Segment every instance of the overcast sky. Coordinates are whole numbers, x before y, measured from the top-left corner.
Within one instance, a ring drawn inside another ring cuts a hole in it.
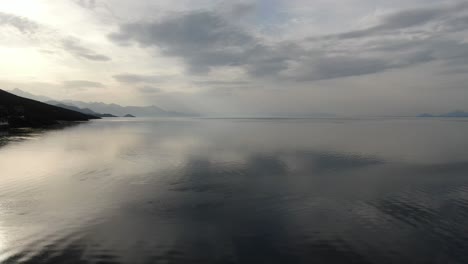
[[[158,105],[171,110],[217,114],[332,113],[343,115],[409,115],[425,112],[444,112],[456,109],[468,110],[468,1],[452,0],[437,1],[433,0],[283,0],[236,1],[218,0],[16,0],[0,2],[0,89],[20,88],[26,91],[59,99],[111,102],[127,105]]]

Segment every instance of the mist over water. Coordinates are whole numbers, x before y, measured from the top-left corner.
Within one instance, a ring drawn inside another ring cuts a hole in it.
[[[28,131],[18,134],[0,134],[0,259],[5,263],[468,263],[468,139],[468,121],[463,119],[132,119],[112,119],[94,121],[52,131]]]

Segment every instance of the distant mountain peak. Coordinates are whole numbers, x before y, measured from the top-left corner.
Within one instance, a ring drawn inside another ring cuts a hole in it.
[[[42,102],[43,102],[54,100],[46,96],[41,96],[33,94],[18,88],[14,88],[13,90],[7,91],[8,92],[18,96],[34,100]]]
[[[62,104],[68,106],[68,109],[73,106],[73,110],[83,112],[91,115],[93,111],[98,117],[100,113],[104,113],[115,116],[123,116],[130,113],[133,115],[145,117],[146,116],[194,116],[196,115],[183,113],[175,112],[168,111],[160,107],[154,105],[148,106],[123,106],[113,103],[108,104],[101,102],[86,102],[71,100],[55,100],[51,98],[44,96],[39,96],[22,90],[18,88],[15,88],[9,92],[15,95],[54,105]]]

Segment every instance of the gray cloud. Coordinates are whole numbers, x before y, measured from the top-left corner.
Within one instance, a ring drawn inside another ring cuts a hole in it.
[[[439,73],[443,75],[452,75],[460,74],[467,75],[468,73],[468,68],[465,64],[464,66],[458,67],[450,67],[445,69],[440,72]]]
[[[229,21],[234,21],[240,23],[251,22],[252,19],[255,19],[255,16],[258,9],[258,3],[250,1],[249,2],[229,1],[221,1],[216,7],[216,11],[218,15]]]
[[[466,30],[468,27],[468,16],[459,16],[461,17],[457,17],[449,19],[448,19],[444,25],[446,28],[446,30],[454,32]]]
[[[375,27],[375,29],[388,30],[407,28],[424,24],[447,13],[447,9],[429,8],[422,8],[420,9],[406,10],[398,12],[391,14],[384,18],[381,24]]]
[[[71,38],[67,38],[62,40],[62,45],[65,50],[79,57],[94,61],[109,61],[112,59],[107,56],[100,54],[97,53],[89,49],[90,48],[83,47],[78,39]]]
[[[250,84],[250,82],[246,81],[226,81],[208,80],[205,80],[201,81],[194,81],[193,83],[204,86],[244,86]]]
[[[233,48],[247,45],[253,43],[252,37],[226,23],[222,18],[211,12],[196,12],[185,14],[181,16],[164,20],[160,22],[146,23],[145,22],[122,25],[119,33],[112,34],[110,38],[115,41],[120,42],[133,40],[145,46],[158,46],[169,54],[190,53],[193,48],[204,51],[208,51],[213,48],[217,49],[226,48]]]
[[[365,75],[378,73],[393,69],[397,69],[435,61],[441,61],[447,64],[465,64],[468,57],[468,44],[464,44],[453,40],[434,40],[430,39],[425,41],[405,41],[397,40],[394,44],[390,41],[383,41],[383,43],[377,43],[375,48],[366,50],[365,43],[359,44],[354,53],[352,48],[344,54],[338,55],[323,53],[316,57],[311,57],[301,60],[291,74],[290,77],[299,81],[313,81]]]
[[[94,9],[96,6],[96,0],[74,0],[74,2],[81,6],[81,7],[89,9]]]
[[[70,80],[72,81],[67,81],[63,82],[64,87],[71,88],[79,88],[77,89],[86,88],[101,88],[105,86],[102,83],[84,80]]]
[[[441,61],[449,65],[456,64],[465,64],[468,59],[468,44],[464,43],[460,33],[453,35],[454,32],[466,30],[465,24],[468,25],[468,20],[464,14],[468,9],[468,4],[462,3],[454,5],[442,5],[417,9],[399,11],[384,17],[378,25],[367,29],[351,31],[338,34],[308,38],[314,44],[320,43],[323,47],[316,57],[311,57],[300,60],[296,72],[291,73],[292,77],[302,81],[309,81],[331,79],[377,73],[388,70],[406,67],[434,61]]]
[[[325,57],[300,65],[304,69],[298,71],[298,75],[294,76],[298,81],[310,81],[331,79],[377,73],[393,67],[385,60],[374,58],[361,58],[349,56],[339,56],[337,57]]]
[[[114,75],[113,78],[122,83],[155,83],[163,81],[163,77],[158,75],[149,75],[133,74],[125,73],[127,74],[122,74]]]
[[[230,6],[228,12],[226,12],[227,14],[234,18],[241,18],[250,15],[254,14],[256,7],[257,6],[253,3],[234,3],[234,4]]]
[[[92,88],[84,90],[88,84],[57,82],[56,76],[68,76],[72,67],[86,66],[70,79],[102,81],[98,76],[109,77],[117,88],[112,98],[121,103],[156,103],[171,107],[184,107],[206,111],[247,112],[311,111],[352,112],[448,112],[450,107],[461,108],[466,104],[466,73],[468,58],[468,0],[438,0],[383,1],[378,3],[369,0],[351,1],[360,5],[346,5],[339,1],[314,1],[313,5],[302,0],[265,2],[248,0],[234,1],[202,1],[196,5],[187,5],[188,1],[72,0],[68,1],[40,1],[41,15],[25,18],[19,15],[0,13],[0,46],[7,55],[2,58],[6,76],[20,80],[43,80],[54,84],[40,89],[52,97],[61,97],[65,86],[81,100],[107,99],[104,89]],[[52,16],[58,11],[68,12],[61,22]],[[24,74],[14,74],[24,64]],[[26,89],[37,90],[35,86],[27,84]],[[179,74],[181,65],[188,74]],[[108,37],[104,40],[95,40],[95,36]],[[110,51],[120,53],[117,60]]]
[[[458,29],[462,30],[461,26],[466,25],[467,22],[465,17],[459,17],[454,15],[468,9],[468,4],[464,3],[460,3],[452,6],[441,5],[429,8],[429,7],[398,11],[385,16],[383,18],[380,23],[375,26],[365,29],[352,31],[339,34],[329,35],[325,36],[325,39],[349,39],[376,36],[383,34],[390,34],[396,30],[402,30],[424,25],[430,23],[435,22],[440,25],[447,24],[454,28],[458,25]],[[309,39],[314,41],[322,39],[324,37],[313,37]]]
[[[120,25],[119,31],[108,36],[112,41],[124,45],[134,42],[144,47],[157,47],[164,55],[181,58],[185,62],[187,70],[193,74],[204,74],[217,67],[241,67],[254,78],[268,77],[279,78],[286,76],[293,80],[304,81],[324,80],[378,73],[393,69],[407,67],[433,61],[443,61],[447,63],[459,63],[468,57],[466,45],[458,38],[444,36],[457,30],[465,30],[463,26],[468,23],[464,11],[468,10],[468,4],[462,3],[454,5],[441,5],[400,11],[384,16],[377,25],[366,29],[346,32],[339,34],[315,37],[294,43],[286,41],[273,43],[267,41],[235,26],[219,14],[211,11],[198,11],[186,13],[152,22],[139,22]],[[154,77],[142,76],[115,76],[118,81],[135,83],[154,81]],[[253,6],[246,5],[240,10],[247,13]],[[402,29],[405,34],[398,34]],[[308,48],[312,44],[313,48]]]
[[[156,93],[160,93],[162,90],[156,87],[148,86],[142,86],[144,87],[139,87],[138,89],[141,93],[150,94]]]
[[[158,47],[165,55],[183,58],[187,65],[189,72],[198,74],[207,73],[212,67],[227,66],[244,66],[250,73],[259,75],[274,74],[286,68],[286,58],[279,56],[274,47],[265,45],[252,35],[234,26],[215,13],[206,11],[199,11],[185,14],[156,22],[142,22],[121,25],[119,32],[109,35],[110,39],[118,43],[123,44],[134,41],[145,47]]]
[[[405,56],[401,55],[393,58],[377,56],[371,57],[358,56],[351,54],[348,55],[332,56],[327,55],[319,57],[306,59],[298,64],[292,73],[288,77],[291,79],[302,82],[309,81],[316,81],[333,79],[372,74],[383,72],[388,70],[406,67],[430,61],[434,59],[431,55],[425,52],[409,54]]]
[[[29,37],[27,38],[31,40],[34,38],[35,42],[29,42],[41,45],[45,45],[56,46],[57,42],[66,51],[76,56],[94,61],[108,61],[112,59],[109,57],[95,52],[88,48],[83,47],[79,39],[61,34],[54,29],[49,28],[49,27],[26,18],[10,14],[0,12],[0,26],[9,26],[15,28],[22,34]],[[55,52],[41,48],[40,52],[51,54]]]
[[[26,18],[18,16],[11,14],[0,12],[0,26],[10,26],[16,29],[22,33],[33,33],[40,29],[40,25],[37,23]]]

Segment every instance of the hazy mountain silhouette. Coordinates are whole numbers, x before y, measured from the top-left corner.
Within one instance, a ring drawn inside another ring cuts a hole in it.
[[[116,104],[108,104],[100,102],[85,102],[73,100],[55,100],[48,97],[35,95],[22,90],[17,88],[14,89],[10,91],[10,92],[16,95],[24,97],[43,102],[48,104],[55,105],[65,105],[69,108],[74,107],[86,110],[87,109],[95,113],[105,113],[101,116],[106,116],[110,115],[117,116],[123,116],[129,114],[136,116],[145,117],[150,117],[154,116],[165,117],[190,116],[198,116],[195,114],[175,112],[173,111],[168,111],[157,106],[123,106]],[[86,113],[91,115],[91,112]],[[77,110],[76,108],[71,110]]]
[[[457,111],[454,111],[440,115],[442,117],[468,117],[468,112],[463,111],[459,110],[455,110]]]
[[[15,89],[7,91],[8,92],[18,96],[34,100],[42,102],[53,100],[54,99],[44,96],[36,95],[22,90],[18,88],[15,88]]]
[[[56,106],[67,109],[82,113],[91,115],[95,116],[99,116],[101,114],[96,112],[95,112],[90,109],[86,108],[80,108],[73,106],[62,104],[56,104]]]
[[[116,104],[108,104],[100,102],[86,102],[71,100],[65,100],[61,102],[61,103],[82,108],[88,108],[96,112],[103,113],[109,113],[118,116],[124,116],[128,114],[141,117],[163,116],[167,117],[174,116],[195,116],[192,114],[183,113],[177,112],[167,111],[159,107],[153,105],[151,106],[123,106]],[[50,101],[46,103],[55,103],[58,101]]]
[[[420,117],[468,117],[468,112],[467,112],[460,110],[457,110],[450,112],[438,115],[437,115],[426,113],[417,116]]]
[[[81,108],[74,106],[73,106],[60,103],[59,104],[55,104],[55,106],[56,106],[67,109],[86,114],[98,117],[117,117],[117,116],[110,114],[106,113],[104,114],[95,112],[88,108]]]
[[[12,127],[36,127],[57,124],[61,121],[87,121],[91,119],[99,119],[99,117],[85,114],[67,109],[62,108],[19,96],[7,92],[3,90],[0,90],[0,119],[7,120]]]

